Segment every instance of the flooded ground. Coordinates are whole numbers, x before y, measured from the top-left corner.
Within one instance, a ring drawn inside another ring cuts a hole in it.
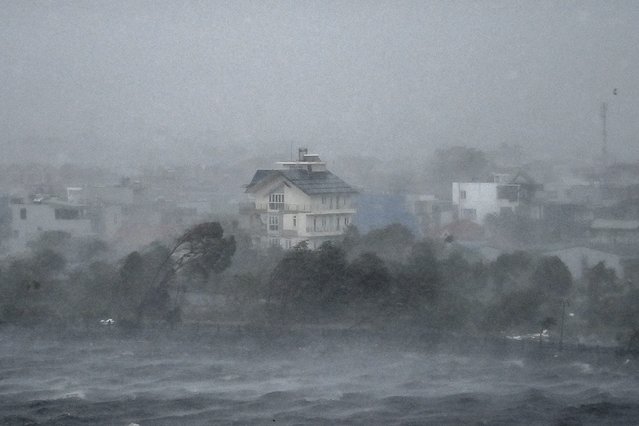
[[[284,333],[275,339],[254,338],[250,335],[223,336],[200,332],[197,337],[186,336],[178,331],[122,337],[116,333],[60,335],[31,330],[0,329],[0,424],[31,425],[72,425],[81,424],[138,425],[281,424],[451,424],[559,424],[568,425],[639,424],[639,371],[634,360],[612,356],[594,361],[592,356],[566,355],[536,357],[505,354],[486,355],[484,351],[449,351],[442,344],[435,350],[416,349],[380,338],[370,339],[321,337],[290,340]]]

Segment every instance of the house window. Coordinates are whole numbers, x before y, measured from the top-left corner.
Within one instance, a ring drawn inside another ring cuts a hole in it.
[[[326,196],[322,196],[322,204],[326,204]]]
[[[338,215],[337,219],[336,228],[338,230],[340,230],[341,222],[340,224],[341,219]]]
[[[475,220],[477,219],[477,213],[476,209],[463,209],[462,212],[462,216],[464,219]]]
[[[269,231],[278,231],[279,229],[279,217],[275,215],[270,215],[269,218]]]
[[[511,202],[517,202],[518,198],[519,187],[515,185],[501,185],[497,187],[497,198],[503,200],[507,200]]]
[[[285,247],[286,249],[290,249],[292,246],[291,240],[290,239],[286,239],[285,242]]]
[[[80,215],[80,214],[79,210],[73,209],[55,209],[54,213],[56,221],[57,220],[71,220],[78,219]]]
[[[292,218],[292,223],[294,228],[297,227],[297,219],[295,215]]]
[[[461,190],[463,191],[460,191],[460,199],[465,200],[467,198],[467,194],[465,190]]]
[[[348,226],[350,222],[350,218],[349,217],[345,217],[344,220],[344,226]]]
[[[327,221],[326,217],[322,217],[321,222],[323,231],[324,230],[326,230],[327,225]]]
[[[280,246],[280,242],[278,238],[270,238],[269,240],[269,244],[271,247],[275,247]]]
[[[269,209],[274,210],[282,210],[284,207],[284,194],[282,193],[273,193],[269,195]]]
[[[316,231],[317,229],[317,219],[315,218],[313,218],[313,230]]]
[[[21,208],[20,211],[20,219],[25,220],[27,217],[27,209],[25,208]]]

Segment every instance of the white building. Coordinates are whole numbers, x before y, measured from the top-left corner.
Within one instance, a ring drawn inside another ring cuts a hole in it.
[[[29,242],[37,239],[44,231],[64,231],[76,236],[86,236],[95,235],[94,226],[85,206],[72,204],[54,199],[37,199],[26,202],[24,198],[13,198],[10,204],[12,218],[11,225],[11,233],[8,243],[8,247],[11,252],[19,252],[25,250]]]
[[[523,206],[528,206],[538,187],[532,180],[521,174],[513,176],[509,174],[493,174],[491,182],[452,182],[452,194],[453,204],[457,206],[459,219],[464,219],[483,224],[487,216],[491,214],[496,215],[515,213]]]
[[[92,185],[93,186],[75,187],[67,187],[67,200],[72,203],[76,204],[93,205],[99,204],[102,205],[127,205],[135,203],[136,193],[139,189],[126,185],[106,185],[102,186]]]
[[[283,168],[276,170],[258,170],[246,188],[250,201],[240,206],[240,212],[245,219],[245,224],[250,230],[253,243],[263,247],[279,245],[285,248],[290,248],[303,241],[307,241],[310,248],[317,248],[322,242],[339,238],[351,222],[356,211],[354,201],[357,191],[338,177],[326,169],[326,164],[315,154],[308,154],[306,149],[300,149],[298,160],[278,163]]]

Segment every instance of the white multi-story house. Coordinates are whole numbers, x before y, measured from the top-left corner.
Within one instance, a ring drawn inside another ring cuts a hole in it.
[[[307,241],[309,248],[317,248],[323,241],[339,239],[350,224],[356,211],[354,201],[357,191],[326,168],[326,163],[315,154],[308,154],[306,149],[300,149],[298,160],[278,163],[282,168],[274,170],[258,170],[246,189],[250,202],[240,205],[240,212],[244,218],[244,223],[250,230],[253,243],[260,246],[279,246],[290,248],[303,241]]]
[[[26,200],[17,197],[10,200],[10,207],[12,216],[10,237],[7,242],[10,252],[19,252],[25,250],[29,242],[37,239],[44,231],[63,231],[75,236],[89,236],[96,235],[92,221],[87,212],[86,206],[73,204],[52,198],[38,198]]]
[[[529,208],[535,192],[539,187],[531,178],[519,173],[513,177],[509,174],[493,174],[490,182],[452,182],[452,194],[453,204],[457,206],[459,219],[464,219],[483,224],[487,216],[491,214],[498,215],[517,212],[523,207]]]

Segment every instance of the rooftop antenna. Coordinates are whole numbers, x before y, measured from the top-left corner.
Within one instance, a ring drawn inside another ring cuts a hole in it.
[[[602,143],[603,141],[602,150],[602,158],[603,166],[605,169],[608,165],[608,157],[607,134],[607,114],[608,106],[606,102],[603,102],[601,110],[602,124]],[[616,88],[612,93],[616,94]]]
[[[607,122],[608,104],[603,101],[601,110],[602,126],[602,161],[604,169],[609,165],[610,157],[609,159],[608,145]],[[614,88],[612,92],[613,96],[617,96],[618,92],[618,88]]]

